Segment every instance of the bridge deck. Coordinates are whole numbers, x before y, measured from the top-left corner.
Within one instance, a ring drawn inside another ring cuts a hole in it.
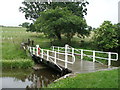
[[[83,60],[79,60],[77,59],[74,64],[68,64],[68,69],[71,70],[73,71],[71,72],[76,72],[83,73],[95,71],[105,69],[109,68],[108,67],[108,66],[100,64],[101,63],[95,63],[97,62],[94,63],[90,61]],[[61,65],[59,66],[64,66],[64,63],[60,61],[57,61],[57,64]]]
[[[81,60],[78,58],[77,57],[74,64],[66,64],[68,65],[68,69],[72,71],[73,72],[77,72],[82,73],[91,72],[104,69],[107,69],[108,67],[109,66],[105,65],[95,62],[85,60]],[[65,66],[65,62],[64,62],[57,60],[57,64],[60,66],[64,67]],[[65,56],[66,55],[58,55],[56,56],[64,60]],[[71,60],[71,57],[68,57],[69,61]],[[51,56],[54,56],[54,54],[50,53]],[[44,57],[45,60],[47,57]],[[53,60],[54,60],[54,59],[53,58]]]

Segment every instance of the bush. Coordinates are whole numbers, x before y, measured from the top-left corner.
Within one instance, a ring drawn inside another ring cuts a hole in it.
[[[94,40],[96,45],[99,46],[97,47],[103,50],[112,51],[113,51],[114,48],[114,52],[116,48],[120,46],[119,43],[119,37],[118,39],[119,36],[117,32],[118,31],[116,27],[117,27],[117,25],[113,25],[110,21],[104,21],[102,25],[98,28],[95,30]]]

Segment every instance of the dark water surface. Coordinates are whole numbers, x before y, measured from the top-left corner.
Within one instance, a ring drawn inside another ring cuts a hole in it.
[[[3,69],[2,72],[2,77],[0,77],[0,81],[2,78],[2,88],[39,88],[44,87],[51,83],[55,80],[61,76],[53,70],[49,68],[45,67],[41,68],[39,69],[41,70],[36,70],[36,71],[32,69]]]

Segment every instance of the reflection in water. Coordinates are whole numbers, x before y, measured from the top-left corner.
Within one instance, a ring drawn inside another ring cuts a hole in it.
[[[27,70],[25,69],[21,69],[17,70],[19,69],[8,70],[8,68],[6,71],[6,69],[2,71],[2,77],[0,79],[2,79],[2,88],[39,88],[44,87],[51,83],[52,82],[56,79],[60,77],[61,76],[57,73],[55,73],[55,71],[48,68],[41,68],[41,69],[36,71],[32,69]]]

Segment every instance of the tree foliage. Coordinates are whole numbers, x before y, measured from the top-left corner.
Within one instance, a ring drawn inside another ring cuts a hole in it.
[[[110,21],[104,21],[102,25],[98,28],[95,30],[95,35],[94,36],[95,42],[99,48],[106,50],[109,50],[114,49],[118,47],[119,47],[120,44],[119,43],[120,35],[119,37],[120,27],[117,23],[117,25],[113,25]]]
[[[42,32],[48,37],[53,38],[57,37],[60,41],[61,40],[61,36],[62,34],[66,36],[64,37],[67,37],[68,42],[71,41],[72,37],[76,34],[80,37],[83,37],[89,33],[87,24],[86,23],[84,16],[87,14],[87,10],[86,5],[89,4],[87,1],[83,0],[80,2],[51,2],[50,4],[41,2],[23,2],[21,3],[25,6],[19,8],[20,11],[25,14],[26,19],[34,20],[33,21],[33,25],[32,23],[28,29],[28,31],[31,31]]]
[[[19,8],[20,12],[24,13],[25,14],[25,18],[28,19],[33,20],[33,21],[37,19],[40,15],[39,13],[46,10],[47,9],[55,9],[57,7],[62,7],[60,8],[68,7],[68,10],[73,11],[71,12],[78,16],[85,17],[83,16],[87,14],[87,10],[86,5],[89,4],[87,1],[83,0],[84,1],[81,0],[81,2],[73,2],[75,3],[71,2],[52,2],[49,4],[46,2],[42,3],[44,2],[25,2],[25,1],[21,3],[25,6]]]
[[[30,23],[29,22],[25,22],[19,25],[20,26],[27,28],[29,27]]]
[[[71,41],[72,37],[76,34],[83,36],[89,33],[90,32],[86,29],[87,27],[87,25],[85,19],[82,18],[73,14],[73,13],[66,8],[56,7],[58,8],[53,9],[49,9],[44,12],[41,12],[40,14],[41,16],[37,19],[35,23],[35,27],[38,32],[44,32],[45,35],[52,38],[57,37],[60,41],[61,39],[61,34],[65,35],[67,37],[68,41]]]

